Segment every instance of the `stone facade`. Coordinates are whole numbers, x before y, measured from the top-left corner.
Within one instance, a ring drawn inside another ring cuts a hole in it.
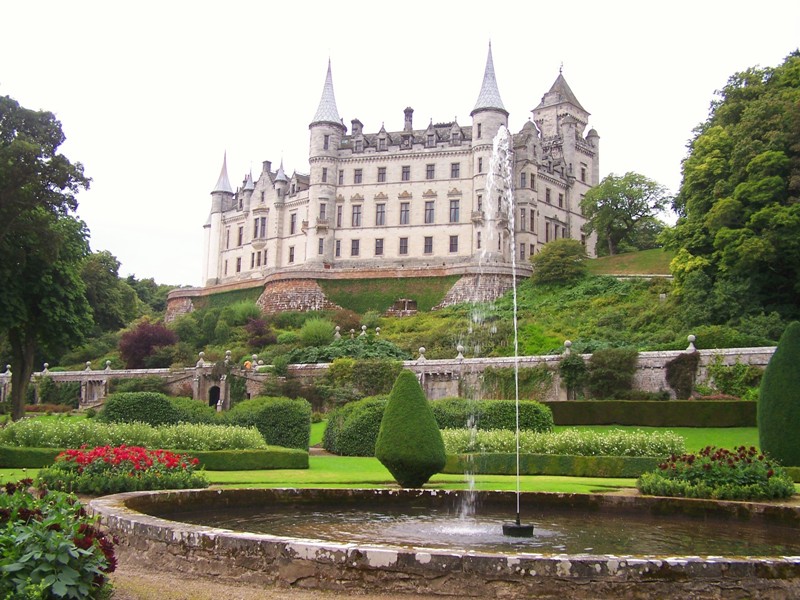
[[[513,253],[522,270],[529,271],[528,258],[547,242],[564,236],[583,240],[580,198],[599,181],[599,137],[594,128],[585,133],[589,115],[575,97],[561,73],[520,131],[510,138],[511,173],[504,183],[490,186],[494,139],[500,128],[508,126],[508,114],[500,98],[490,49],[481,90],[469,123],[446,122],[414,127],[412,108],[405,108],[402,128],[368,133],[358,118],[351,121],[349,132],[337,110],[330,66],[319,107],[310,125],[309,174],[286,174],[282,164],[276,169],[266,160],[259,175],[248,174],[236,191],[230,185],[225,162],[212,195],[211,210],[205,229],[203,280],[207,286],[248,281],[263,281],[272,274],[313,267],[346,277],[357,269],[460,268],[481,263],[510,265]],[[508,210],[513,187],[513,213]],[[585,241],[588,249],[595,247],[593,239]]]
[[[293,279],[278,281],[266,284],[265,288],[258,300],[257,304],[264,314],[273,314],[288,311],[313,311],[333,309],[342,308],[327,299],[322,290],[315,280],[309,279]]]

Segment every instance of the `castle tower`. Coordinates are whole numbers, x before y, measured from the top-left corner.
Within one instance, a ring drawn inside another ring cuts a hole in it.
[[[338,174],[338,153],[342,138],[346,131],[336,105],[332,80],[330,59],[319,105],[309,126],[310,134],[309,157],[310,172],[309,183],[308,224],[305,253],[306,263],[316,263],[320,264],[333,258],[333,229],[330,225],[330,220],[335,210],[336,186]]]
[[[473,120],[472,129],[472,146],[473,188],[475,196],[473,200],[473,210],[487,214],[488,202],[497,202],[496,198],[489,198],[487,194],[487,176],[489,171],[493,148],[493,141],[501,126],[508,126],[508,114],[501,99],[496,79],[490,42],[481,90],[474,108],[470,114]],[[477,238],[474,246],[477,252],[485,256],[487,252],[501,260],[510,260],[502,231],[490,230],[481,227],[485,232],[478,249]]]
[[[220,263],[222,239],[222,212],[229,209],[232,205],[234,196],[227,173],[227,157],[225,152],[220,174],[211,194],[212,199],[210,215],[204,227],[204,246],[202,279],[207,285],[217,283],[220,278]]]

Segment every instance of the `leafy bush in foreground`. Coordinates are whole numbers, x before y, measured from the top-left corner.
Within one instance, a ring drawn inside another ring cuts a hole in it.
[[[112,543],[95,525],[96,519],[88,516],[83,508],[73,495],[62,492],[42,489],[33,494],[29,488],[32,482],[28,479],[15,483],[7,483],[0,492],[0,597],[7,599],[42,599],[49,598],[94,599],[109,596],[110,588],[107,584],[107,574],[115,570],[116,564]]]
[[[255,427],[260,433],[267,444],[308,450],[310,439],[311,404],[303,398],[292,399],[283,397],[259,397],[237,403],[233,408],[223,414],[223,420],[228,423],[246,427]]]
[[[166,395],[155,392],[122,392],[109,395],[99,415],[101,419],[108,422],[140,422],[152,425],[175,424],[181,420],[181,414]]]
[[[787,498],[795,494],[794,482],[779,465],[752,447],[748,448],[742,446],[733,451],[709,446],[695,454],[673,455],[653,472],[643,474],[636,483],[642,493],[651,495],[732,500],[753,500]]]
[[[39,471],[38,481],[51,489],[96,495],[145,490],[205,488],[209,485],[205,476],[196,472],[199,459],[163,450],[148,450],[142,447],[121,445],[117,447],[102,446],[91,449],[69,449],[58,455],[54,464]]]
[[[683,438],[672,432],[655,432],[614,430],[606,432],[581,431],[574,428],[557,432],[546,432],[520,431],[520,452],[524,454],[535,454],[581,456],[629,456],[662,457],[684,452],[685,447]],[[516,441],[515,432],[506,430],[472,431],[468,429],[445,429],[442,433],[448,455],[472,453],[516,453]]]
[[[323,447],[328,451],[343,456],[375,456],[375,446],[387,400],[387,396],[377,396],[350,403],[334,410],[329,413],[328,421],[323,437]]]

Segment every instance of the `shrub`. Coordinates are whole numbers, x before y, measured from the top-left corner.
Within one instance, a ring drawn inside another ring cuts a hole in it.
[[[99,417],[106,422],[140,422],[152,425],[173,424],[178,423],[181,419],[181,414],[166,395],[152,392],[127,392],[112,394],[108,396]]]
[[[780,466],[752,447],[748,449],[742,446],[733,451],[708,446],[696,454],[673,455],[653,472],[642,474],[636,485],[643,494],[731,500],[754,500],[787,498],[793,495],[795,490],[793,481]]]
[[[708,401],[703,400],[645,401],[631,401],[605,400],[603,401],[555,401],[545,403],[553,412],[555,423],[559,425],[604,425],[609,424],[660,427],[756,427],[756,403],[735,400],[731,401],[722,400]]]
[[[699,352],[683,352],[666,363],[666,381],[676,394],[676,398],[681,399],[688,399],[692,394],[694,387],[697,368],[699,365]]]
[[[38,381],[38,398],[39,404],[62,405],[71,408],[78,408],[80,397],[80,382],[70,382],[56,383],[50,377],[44,376]]]
[[[573,400],[583,397],[588,373],[586,362],[581,354],[571,353],[562,358],[558,367],[561,380],[567,389],[567,395],[568,399]]]
[[[204,476],[196,472],[197,459],[163,450],[148,450],[142,447],[121,445],[117,447],[103,446],[87,449],[67,450],[58,455],[53,465],[38,472],[38,480],[50,489],[97,495],[143,490],[208,488],[208,482]]]
[[[479,429],[497,429],[516,430],[516,407],[514,401],[506,400],[487,400],[479,404],[479,412],[477,423]],[[538,431],[551,431],[553,426],[553,419],[551,410],[540,403],[531,401],[519,401],[519,429]]]
[[[334,338],[334,329],[335,325],[329,320],[320,318],[314,318],[306,321],[301,328],[299,334],[299,339],[303,346],[309,347],[324,346],[332,342]]]
[[[258,397],[238,403],[230,410],[223,414],[223,420],[231,424],[256,428],[267,444],[307,450],[309,446],[310,433],[311,406],[305,399],[299,398],[295,399],[285,398]]]
[[[277,342],[277,337],[263,318],[250,318],[244,328],[247,335],[247,342],[249,347],[253,349],[259,349]]]
[[[539,253],[532,256],[530,260],[534,268],[532,276],[532,281],[537,284],[557,283],[561,284],[573,282],[585,276],[587,269],[587,256],[585,248],[579,241],[566,238],[552,241],[544,245]]]
[[[210,424],[215,422],[217,417],[217,413],[214,407],[208,406],[205,402],[187,397],[172,397],[168,399],[170,403],[178,412],[178,422],[187,423],[203,423]]]
[[[444,445],[440,431],[423,391],[414,373],[405,369],[399,375],[391,391],[382,419],[375,449],[375,455],[402,487],[421,487],[434,474],[438,472],[444,467],[446,458]]]
[[[126,379],[115,378],[110,380],[109,385],[109,390],[111,393],[124,392],[153,392],[165,394],[167,391],[166,381],[161,377],[155,376],[141,377]]]
[[[738,357],[733,365],[726,365],[721,355],[715,355],[708,366],[708,374],[714,388],[719,392],[740,398],[744,397],[751,389],[759,386],[763,373],[761,369],[755,366],[741,363]]]
[[[96,525],[97,519],[88,515],[80,503],[70,494],[41,488],[35,494],[30,490],[31,480],[26,479],[15,483],[7,483],[0,491],[0,571],[4,572],[0,580],[0,597],[12,600],[42,598],[94,599],[108,596],[110,590],[107,575],[115,570],[116,564],[112,543]]]
[[[161,323],[152,323],[148,321],[143,321],[134,328],[123,333],[120,338],[119,347],[120,355],[125,362],[128,369],[140,369],[148,366],[147,359],[156,354],[158,350],[175,344],[178,340],[177,335]],[[171,362],[171,357],[168,363],[160,365],[167,368]],[[150,367],[158,366],[150,362]]]
[[[589,360],[588,387],[592,397],[601,399],[614,398],[617,393],[631,389],[639,353],[633,348],[607,348],[595,351]]]
[[[383,414],[387,401],[387,396],[378,396],[349,403],[330,412],[328,416],[328,422],[323,437],[323,446],[327,451],[344,456],[375,456],[375,447]]]
[[[541,364],[534,367],[521,368],[517,370],[513,367],[487,367],[483,374],[483,387],[489,397],[516,399],[517,383],[520,398],[534,398],[543,396],[552,383],[552,374],[546,365]]]
[[[356,360],[352,369],[352,385],[364,395],[369,396],[389,393],[402,368],[402,363],[397,360],[386,358],[367,358]]]
[[[800,445],[797,441],[797,433],[800,428],[800,365],[800,322],[793,322],[785,330],[762,378],[758,406],[758,420],[759,442],[762,450],[788,466],[800,466]]]

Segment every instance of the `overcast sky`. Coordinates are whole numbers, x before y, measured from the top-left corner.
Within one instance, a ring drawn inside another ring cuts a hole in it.
[[[350,1],[239,2],[167,1],[107,2],[17,0],[3,4],[0,40],[0,95],[10,95],[27,108],[51,110],[61,120],[67,140],[62,149],[71,160],[83,162],[92,188],[80,194],[78,215],[90,226],[92,250],[108,250],[122,262],[120,273],[170,284],[200,285],[202,233],[225,150],[232,184],[239,185],[250,168],[257,176],[263,160],[284,161],[285,171],[308,173],[308,125],[317,109],[330,57],[337,105],[346,124],[359,117],[367,132],[402,130],[404,107],[413,106],[415,127],[455,119],[467,126],[481,85],[488,44],[491,39],[498,84],[513,132],[518,132],[558,75],[559,67],[601,137],[601,176],[636,171],[676,191],[680,183],[680,164],[693,128],[707,117],[710,101],[733,73],[755,66],[776,66],[800,44],[800,2],[777,0],[757,2],[702,0],[665,2],[574,0],[570,3],[495,0],[488,2],[406,0],[402,2]]]

